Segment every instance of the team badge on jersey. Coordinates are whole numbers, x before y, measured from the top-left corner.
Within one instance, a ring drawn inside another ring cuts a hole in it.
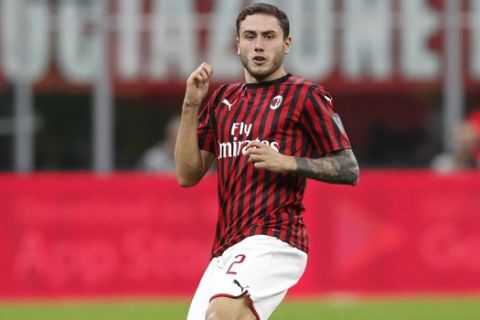
[[[281,106],[283,101],[283,97],[281,95],[277,95],[271,100],[270,107],[272,110],[276,110],[277,109]]]
[[[332,116],[332,120],[340,130],[341,132],[345,134],[346,133],[342,122],[339,115],[336,113],[335,112]]]

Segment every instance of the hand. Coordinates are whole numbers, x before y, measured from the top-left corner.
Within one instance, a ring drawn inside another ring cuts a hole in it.
[[[296,162],[294,156],[287,156],[280,153],[273,149],[269,146],[265,144],[258,141],[251,141],[247,146],[245,155],[247,156],[249,162],[253,163],[255,168],[259,169],[263,169],[278,173],[292,172],[296,170]]]
[[[191,73],[187,79],[186,86],[186,91],[184,100],[184,104],[188,106],[199,106],[204,98],[208,91],[210,78],[212,77],[213,71],[212,66],[207,63],[202,63],[195,71]]]

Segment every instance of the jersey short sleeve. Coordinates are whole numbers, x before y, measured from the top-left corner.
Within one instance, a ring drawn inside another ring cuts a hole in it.
[[[331,96],[323,88],[319,86],[311,90],[307,98],[301,123],[305,129],[318,154],[322,155],[350,148],[351,146],[348,138],[339,115],[334,112],[332,100]]]

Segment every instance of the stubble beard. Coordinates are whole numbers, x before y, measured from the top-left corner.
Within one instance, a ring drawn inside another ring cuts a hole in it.
[[[261,82],[268,78],[270,76],[280,68],[283,62],[283,56],[276,56],[272,61],[272,65],[268,68],[264,69],[260,66],[260,70],[254,70],[249,64],[249,59],[245,56],[241,55],[241,60],[242,64],[248,73],[259,82]]]

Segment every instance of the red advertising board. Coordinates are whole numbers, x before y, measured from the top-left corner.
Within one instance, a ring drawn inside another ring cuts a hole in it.
[[[216,178],[212,174],[194,188],[181,189],[171,175],[149,175],[127,173],[108,176],[97,176],[90,174],[41,174],[29,176],[0,175],[0,298],[33,297],[131,295],[191,295],[208,261],[216,218]],[[361,182],[357,187],[328,185],[310,181],[305,198],[306,221],[312,241],[307,272],[291,294],[321,294],[337,291],[369,293],[443,292],[480,292],[480,196],[480,174],[471,172],[448,175],[439,175],[426,171],[367,171],[362,173]]]

